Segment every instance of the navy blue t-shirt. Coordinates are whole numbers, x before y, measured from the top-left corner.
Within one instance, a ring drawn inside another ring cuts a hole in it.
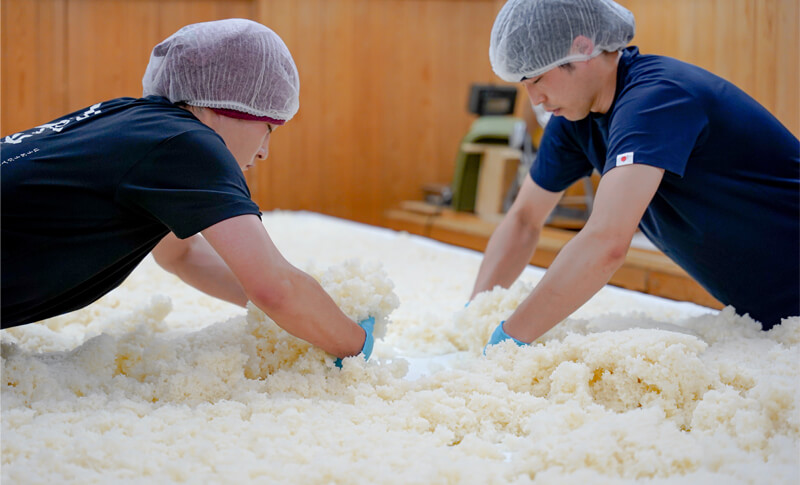
[[[99,103],[34,129],[4,137],[0,142],[0,171],[2,182],[1,260],[2,310],[0,317],[4,328],[44,319],[83,307],[118,286],[167,233],[172,232],[179,238],[187,238],[222,220],[245,214],[261,215],[258,207],[251,199],[244,175],[220,136],[187,111],[158,96],[139,99],[121,98]]]
[[[531,176],[540,187],[557,193],[594,169],[601,173],[633,163],[655,166],[665,170],[663,179],[639,226],[645,236],[724,304],[734,306],[739,314],[748,313],[768,329],[785,317],[800,315],[800,143],[772,114],[733,84],[702,69],[671,58],[640,54],[635,46],[625,49],[619,61],[615,99],[607,114],[592,114],[574,123],[557,116],[549,121]]]

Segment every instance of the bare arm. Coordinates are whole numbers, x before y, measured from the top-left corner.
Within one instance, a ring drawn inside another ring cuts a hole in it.
[[[529,176],[523,184],[514,203],[489,240],[470,299],[474,298],[478,293],[489,290],[498,285],[506,288],[514,282],[533,256],[542,228],[547,217],[559,200],[561,193],[549,192],[538,186]]]
[[[652,199],[663,177],[663,169],[644,165],[632,165],[613,169],[602,178],[599,185],[592,214],[586,225],[560,252],[540,282],[506,322],[503,327],[508,335],[525,342],[533,341],[575,311],[605,285],[613,274],[623,263],[631,241],[641,217]]]
[[[288,332],[338,357],[357,355],[361,350],[366,337],[365,331],[343,313],[315,279],[290,264],[278,251],[258,217],[254,215],[243,215],[225,220],[206,229],[201,233],[228,267],[240,284],[247,298],[268,315],[280,326]]]
[[[154,249],[152,253],[156,262],[163,268],[179,277],[185,282],[205,293],[237,305],[244,307],[248,299],[238,280],[218,254],[200,234],[181,240],[170,232]]]

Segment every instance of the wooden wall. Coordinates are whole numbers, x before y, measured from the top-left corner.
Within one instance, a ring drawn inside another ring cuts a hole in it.
[[[2,71],[0,129],[4,135],[34,126],[101,100],[122,96],[141,96],[141,79],[153,46],[185,24],[230,16],[255,17],[255,4],[249,0],[191,0],[173,1],[143,0],[2,0]]]
[[[474,118],[466,112],[467,89],[472,82],[499,83],[488,63],[488,38],[493,20],[503,1],[495,0],[2,0],[0,132],[5,135],[29,128],[98,101],[119,96],[140,96],[142,75],[153,45],[187,23],[239,16],[261,21],[280,34],[294,55],[301,77],[301,108],[295,119],[275,132],[269,160],[247,174],[251,189],[262,209],[305,209],[380,225],[384,211],[402,200],[420,198],[422,183],[449,183],[458,143]],[[800,134],[798,0],[621,0],[637,17],[636,43],[643,52],[670,55],[697,64],[733,81],[771,110],[796,135]],[[520,95],[520,112],[526,100]]]
[[[635,14],[637,27],[633,44],[639,45],[642,52],[672,56],[700,66],[733,82],[765,106],[796,135],[800,135],[800,1],[796,0],[623,0],[619,1]]]

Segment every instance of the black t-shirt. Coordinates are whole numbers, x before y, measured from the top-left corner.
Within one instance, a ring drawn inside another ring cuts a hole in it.
[[[84,307],[120,284],[167,233],[172,232],[179,238],[189,237],[216,223],[235,216],[261,213],[252,200],[242,171],[220,136],[185,110],[163,98],[152,96],[143,99],[121,98],[97,104],[31,130],[4,137],[0,141],[0,172],[2,184],[1,252],[2,328],[36,321]]]

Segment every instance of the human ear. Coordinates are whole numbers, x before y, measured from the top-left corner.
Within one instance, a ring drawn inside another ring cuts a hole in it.
[[[593,51],[594,47],[592,40],[585,36],[579,35],[574,39],[571,50],[571,54],[576,54],[591,55]]]

